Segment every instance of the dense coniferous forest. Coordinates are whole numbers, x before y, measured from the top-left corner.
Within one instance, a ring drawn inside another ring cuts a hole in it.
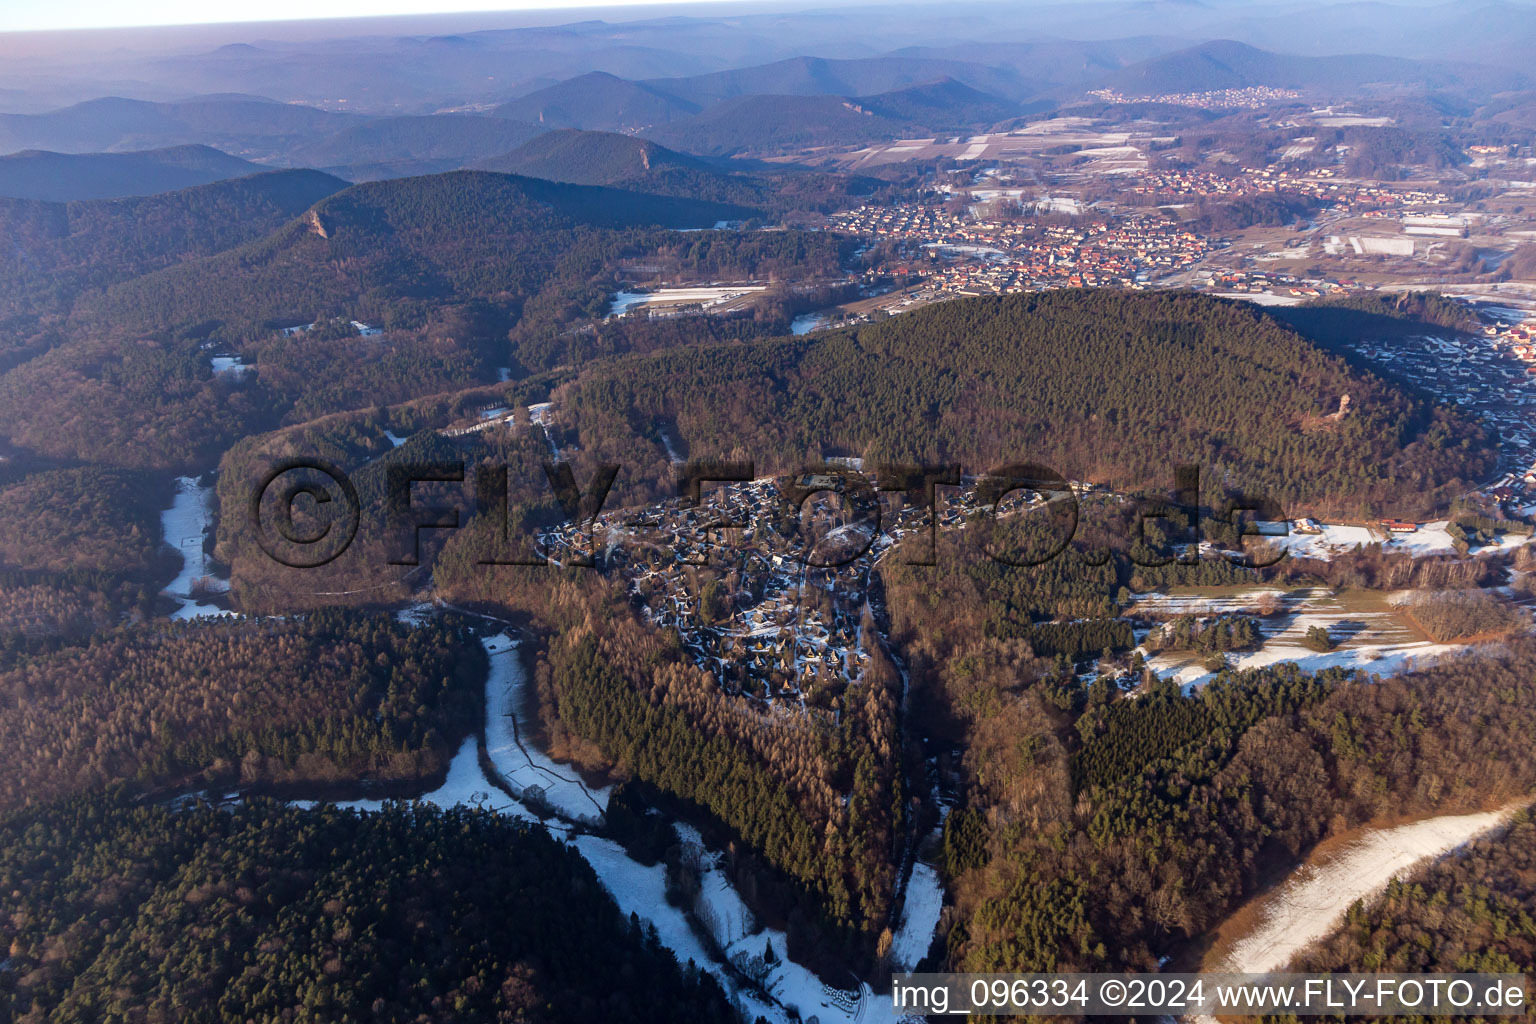
[[[160,541],[159,511],[168,503],[169,493],[164,483],[124,470],[84,467],[35,473],[0,488],[0,520],[7,524],[0,536],[0,567],[58,571],[73,569],[144,576],[153,568]]]
[[[0,673],[0,746],[6,760],[0,808],[34,805],[64,795],[124,782],[140,789],[192,783],[329,782],[363,776],[387,780],[417,780],[440,773],[459,742],[479,721],[484,670],[480,647],[462,625],[448,624],[409,629],[384,616],[326,610],[295,620],[160,622],[108,632],[80,646],[23,657]]]
[[[233,808],[144,806],[99,793],[0,820],[0,940],[9,952],[0,976],[0,1014],[17,1021],[169,1019],[230,1024],[252,1020],[405,1022],[483,1020],[571,1022],[729,1022],[735,1017],[715,980],[676,960],[636,918],[626,920],[579,855],[543,831],[487,811],[397,804],[369,814],[327,807],[306,811],[258,799]]]
[[[7,525],[0,532],[0,668],[10,667],[17,659],[57,649],[128,621],[142,619],[158,611],[158,586],[175,572],[161,547],[159,511],[169,500],[168,482],[117,469],[79,467],[68,469],[21,471],[0,485],[0,520]]]
[[[1018,694],[1049,713],[1022,720],[1024,740],[1011,779],[997,782],[998,760],[980,757],[969,763],[971,811],[949,821],[946,854],[960,901],[948,948],[949,963],[965,970],[1155,969],[1160,956],[1176,954],[1220,921],[1277,865],[1293,866],[1320,840],[1380,817],[1468,810],[1507,803],[1536,785],[1536,762],[1524,738],[1534,726],[1533,647],[1525,640],[1504,649],[1452,659],[1406,676],[1372,681],[1330,669],[1313,677],[1289,665],[1223,675],[1189,697],[1170,682],[1135,700],[1116,699],[1115,687],[1099,685],[1053,704],[1052,668]],[[973,713],[968,729],[978,738],[1016,697]],[[1050,803],[1030,795],[1052,793]]]

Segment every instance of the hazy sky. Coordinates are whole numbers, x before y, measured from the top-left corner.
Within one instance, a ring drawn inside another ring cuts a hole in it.
[[[432,13],[590,7],[594,0],[52,0],[0,0],[0,31],[116,27],[264,21]],[[606,6],[632,3],[654,5],[658,0],[599,0]]]

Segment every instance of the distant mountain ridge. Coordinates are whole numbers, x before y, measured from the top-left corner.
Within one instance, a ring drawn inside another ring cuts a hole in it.
[[[497,117],[456,114],[425,115],[379,118],[349,127],[337,133],[298,146],[286,153],[285,159],[290,165],[315,167],[328,170],[354,181],[386,177],[401,177],[452,170],[516,147],[546,130],[539,125]]]
[[[853,145],[899,137],[918,137],[984,127],[1019,114],[1022,108],[1016,103],[980,92],[952,78],[871,96],[827,96],[749,95],[719,102],[690,119],[649,130],[647,136],[679,150],[709,156],[730,156],[763,153],[779,149]]]
[[[549,128],[599,129],[603,130],[638,129],[685,118],[699,112],[700,106],[647,84],[628,80],[603,72],[592,72],[537,91],[499,106],[493,112],[496,116],[540,125]]]
[[[710,173],[706,164],[697,158],[673,151],[646,139],[614,133],[562,129],[538,135],[509,152],[478,162],[476,168],[576,184],[609,185],[652,177],[669,170]]]
[[[1341,56],[1298,56],[1276,53],[1232,40],[1218,40],[1144,60],[1100,78],[1097,87],[1117,90],[1129,96],[1156,95],[1264,87],[1281,88],[1337,94],[1352,93],[1371,84],[1409,85],[1426,88],[1442,88],[1459,82],[1459,76],[1446,67],[1429,62],[1364,53]]]
[[[205,146],[271,166],[310,166],[336,171],[350,179],[406,176],[450,170],[514,147],[544,129],[536,125],[471,114],[438,114],[392,117],[339,113],[246,95],[214,95],[164,103],[108,97],[41,114],[0,114],[0,152],[43,150],[66,154],[131,152],[185,146]],[[164,186],[171,189],[195,183],[187,179]]]
[[[0,157],[0,197],[57,201],[104,199],[155,194],[257,173],[270,169],[199,144],[136,152],[71,154],[32,150]]]
[[[360,115],[334,113],[311,107],[246,96],[211,96],[170,103],[162,103],[116,97],[96,99],[43,114],[0,114],[0,153],[39,148],[73,153],[147,149],[199,143],[242,153],[260,147],[272,151],[361,121]]]
[[[612,186],[642,193],[739,205],[752,212],[827,211],[878,189],[880,182],[865,178],[810,172],[798,167],[751,164],[738,167],[728,160],[705,160],[667,148],[645,138],[613,133],[564,129],[543,134],[508,153],[477,163],[476,168],[575,184]]]
[[[703,108],[720,101],[750,95],[816,95],[865,96],[893,92],[944,79],[959,81],[975,90],[1017,99],[1036,93],[1042,85],[1025,81],[1011,69],[944,58],[884,56],[867,58],[837,60],[811,57],[798,57],[763,65],[688,77],[649,80],[639,84]]]

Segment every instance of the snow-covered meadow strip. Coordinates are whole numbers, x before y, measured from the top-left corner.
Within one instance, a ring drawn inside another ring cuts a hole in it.
[[[415,799],[445,809],[459,805],[475,807],[538,824],[540,819],[489,782],[482,772],[478,756],[478,742],[475,736],[466,737],[452,760],[444,783],[436,789]],[[368,812],[378,811],[385,801],[380,798],[334,802],[336,806]],[[316,801],[291,801],[295,806],[312,807]]]
[[[943,907],[943,892],[937,871],[926,863],[915,861],[906,889],[900,926],[895,935],[891,950],[892,966],[897,969],[910,970],[926,955],[933,941]]]
[[[179,606],[172,614],[172,619],[188,619],[200,616],[224,616],[232,613],[212,605],[199,603],[192,595],[193,583],[198,581],[210,591],[227,591],[229,583],[211,574],[204,548],[205,533],[212,525],[213,487],[201,487],[196,478],[184,476],[176,479],[176,492],[171,506],[161,513],[162,535],[165,543],[179,553],[182,559],[182,569],[161,593],[176,600]]]
[[[1377,896],[1393,879],[1429,859],[1439,857],[1491,831],[1509,819],[1515,807],[1497,811],[1434,818],[1392,828],[1367,831],[1345,849],[1315,865],[1303,865],[1279,888],[1262,899],[1257,909],[1261,920],[1255,930],[1234,943],[1219,967],[1222,971],[1260,973],[1279,971],[1307,946],[1331,933],[1353,902]]]
[[[556,763],[531,743],[519,741],[516,720],[521,714],[526,722],[526,709],[532,697],[528,692],[527,677],[515,640],[505,633],[481,639],[491,666],[485,692],[485,737],[488,757],[515,793],[524,794],[537,787],[537,792],[560,816],[575,821],[599,823],[607,808],[611,787],[589,788],[583,783],[573,768]]]

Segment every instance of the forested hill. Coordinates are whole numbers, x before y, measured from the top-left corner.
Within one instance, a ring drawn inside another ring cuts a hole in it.
[[[638,425],[672,420],[694,457],[742,452],[757,458],[759,472],[793,467],[807,456],[861,455],[869,460],[959,461],[970,473],[1007,463],[1038,461],[1071,478],[1169,489],[1175,463],[1200,463],[1207,482],[1263,495],[1302,511],[1373,510],[1414,514],[1490,473],[1495,455],[1483,429],[1452,412],[1436,409],[1328,353],[1252,307],[1184,293],[1060,292],[939,303],[863,328],[746,344],[670,351],[592,371],[578,385],[572,403],[587,451],[607,444],[622,460]],[[1346,393],[1351,401],[1343,418],[1334,418]]]
[[[68,299],[85,287],[98,287],[137,276],[185,259],[211,255],[270,233],[320,200],[348,186],[343,180],[313,170],[274,171],[143,197],[61,203],[18,199],[0,199],[0,233],[19,244],[0,248],[0,314],[14,314],[30,303],[43,303],[45,308]]]
[[[0,157],[0,196],[55,201],[63,201],[147,195],[256,173],[263,169],[258,165],[207,146],[189,145],[156,150],[98,153],[62,153],[39,150],[29,150]]]
[[[0,822],[0,949],[8,953],[0,979],[0,1017],[6,1020],[347,1021],[518,1021],[633,1024],[686,1020],[719,1024],[736,1020],[721,989],[708,975],[678,964],[654,932],[623,916],[579,853],[543,831],[489,811],[396,804],[367,815],[328,807],[307,811],[260,801],[231,808],[132,806],[111,797],[91,796]]]
[[[743,213],[738,207],[483,172],[456,173],[359,184],[327,197],[262,238],[77,295],[24,297],[0,322],[0,431],[10,444],[48,456],[142,467],[205,467],[240,436],[273,427],[297,404],[312,414],[445,391],[494,380],[500,366],[519,376],[528,371],[507,349],[508,330],[525,319],[554,338],[567,326],[601,317],[630,263],[695,280],[824,277],[837,273],[842,240],[828,232],[671,230],[660,225],[710,226]],[[211,373],[209,352],[219,346],[254,356],[255,371],[238,378]],[[277,327],[320,321],[323,328],[301,338],[283,339]],[[351,319],[386,329],[383,336],[356,337]]]
[[[702,161],[651,142],[623,134],[569,129],[545,133],[502,155],[481,162],[477,167],[568,183],[592,185],[607,185],[654,194],[729,203],[757,209],[771,195],[761,182],[744,175],[735,175],[715,170]]]
[[[298,219],[265,238],[211,260],[192,263],[116,287],[82,309],[88,319],[154,329],[169,323],[247,317],[310,317],[335,310],[382,319],[392,300],[438,302],[527,292],[579,243],[580,232],[596,229],[705,227],[749,212],[732,206],[484,172],[464,172],[364,183],[328,197]],[[366,294],[373,300],[360,307],[350,305]]]
[[[619,133],[568,129],[545,133],[511,151],[478,163],[479,168],[578,184],[609,185],[639,192],[739,205],[762,211],[827,210],[878,190],[882,183],[871,178],[814,172],[795,166],[755,165],[750,172],[740,171],[724,160],[706,161],[669,149],[651,141]]]
[[[499,156],[482,162],[483,169],[521,174],[550,180],[582,184],[613,184],[668,170],[706,170],[703,161],[665,148],[650,141],[617,133],[568,129],[544,133]]]

